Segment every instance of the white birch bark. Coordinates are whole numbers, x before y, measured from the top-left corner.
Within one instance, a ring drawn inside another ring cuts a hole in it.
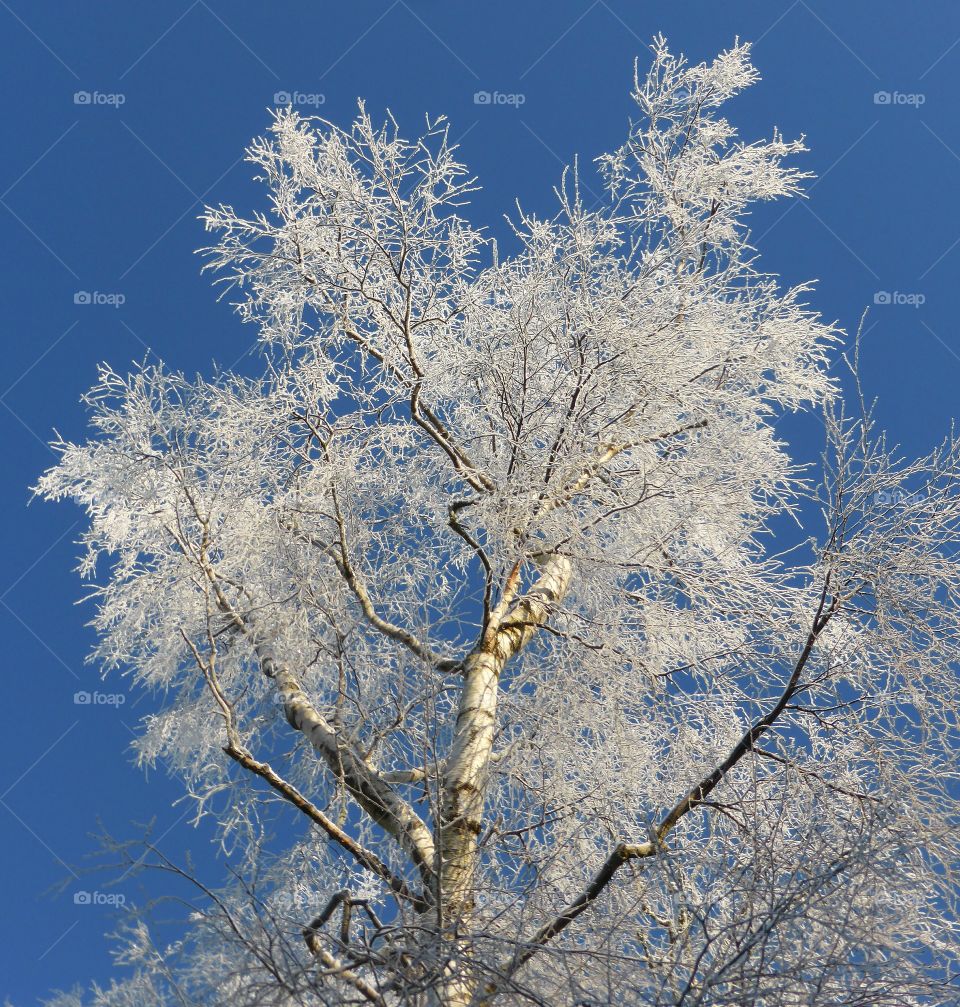
[[[452,746],[443,772],[439,833],[440,837],[439,888],[443,928],[468,929],[474,902],[479,836],[482,831],[489,765],[496,731],[499,678],[508,662],[522,650],[568,592],[573,569],[568,558],[558,555],[537,557],[540,575],[528,594],[502,615],[495,612],[481,639],[464,663],[464,676]],[[464,1007],[471,1002],[476,982],[462,972],[462,958],[469,956],[469,947],[455,941],[453,975],[445,978],[444,1003],[450,1007]]]

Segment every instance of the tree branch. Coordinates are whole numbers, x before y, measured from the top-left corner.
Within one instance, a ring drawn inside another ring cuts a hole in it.
[[[419,871],[427,893],[432,893],[435,879],[435,847],[431,831],[408,803],[401,798],[373,767],[344,742],[340,735],[310,703],[297,678],[288,667],[277,659],[269,645],[261,640],[252,621],[240,615],[223,592],[215,572],[201,550],[200,563],[214,593],[218,606],[250,642],[264,675],[276,682],[287,722],[296,730],[303,734],[355,800],[371,819],[395,839]]]
[[[384,881],[397,896],[407,901],[419,912],[426,912],[431,903],[421,895],[414,893],[403,879],[396,875],[380,858],[357,842],[325,815],[292,785],[277,774],[269,764],[258,761],[245,749],[237,747],[231,743],[224,747],[225,753],[250,772],[262,778],[275,790],[316,824],[334,841],[353,856],[360,865]]]
[[[397,896],[409,902],[419,911],[424,912],[429,906],[429,901],[412,891],[404,880],[396,874],[375,854],[364,847],[338,826],[295,787],[276,773],[269,764],[256,759],[242,743],[236,725],[232,707],[222,689],[215,667],[215,649],[211,650],[208,660],[203,660],[198,648],[181,629],[181,635],[191,650],[195,659],[219,708],[224,723],[228,743],[223,749],[227,755],[248,771],[264,779],[270,786],[320,828],[326,835],[354,857],[357,863],[384,881]]]
[[[834,613],[837,603],[836,598],[827,606],[830,578],[828,573],[821,594],[816,614],[802,651],[778,701],[768,713],[751,725],[725,759],[675,804],[654,829],[650,841],[638,844],[620,843],[609,856],[584,891],[552,920],[540,928],[523,946],[502,973],[507,981],[549,941],[560,933],[596,901],[621,867],[628,861],[652,857],[658,853],[664,840],[680,819],[696,807],[701,806],[727,773],[754,747],[757,740],[768,731],[800,688],[800,677],[819,636]],[[498,985],[485,991],[488,995],[500,991]]]

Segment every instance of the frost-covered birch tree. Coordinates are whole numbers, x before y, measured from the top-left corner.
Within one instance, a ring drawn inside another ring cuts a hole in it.
[[[853,351],[803,303],[808,295],[759,270],[745,224],[753,202],[796,195],[804,176],[785,162],[804,149],[799,141],[742,142],[718,109],[756,78],[747,45],[691,66],[658,40],[632,94],[639,111],[621,148],[598,160],[605,197],[591,204],[574,170],[562,178],[555,217],[516,216],[508,256],[464,216],[473,182],[438,118],[413,142],[363,109],[348,128],[284,110],[249,151],[268,198],[247,216],[224,204],[206,211],[210,263],[263,343],[260,377],[221,372],[208,381],[147,364],[126,377],[106,367],[88,398],[94,431],[86,444],[63,443],[38,492],[77,501],[89,517],[80,572],[95,579],[97,663],[127,672],[159,698],[136,745],[142,762],[172,765],[236,859],[232,882],[211,884],[176,945],[155,944],[147,919],[130,920],[124,979],[91,995],[96,1005],[551,1005],[904,1005],[957,1003],[958,713],[960,446],[951,437],[921,460],[902,459],[877,433],[857,394],[846,409],[829,366]],[[821,464],[804,468],[775,430],[781,415],[804,408],[822,414],[828,435]],[[154,865],[181,873],[159,850]]]

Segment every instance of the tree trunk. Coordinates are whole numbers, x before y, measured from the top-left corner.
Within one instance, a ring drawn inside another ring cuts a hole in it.
[[[451,749],[445,768],[440,810],[438,856],[438,889],[440,924],[445,944],[451,951],[440,993],[442,1007],[466,1007],[472,1002],[478,978],[464,971],[463,962],[471,958],[468,939],[460,936],[471,931],[478,850],[495,728],[500,675],[509,660],[526,645],[566,593],[573,569],[567,558],[551,554],[536,558],[542,573],[532,588],[508,613],[492,619],[481,640],[464,662],[464,680]]]

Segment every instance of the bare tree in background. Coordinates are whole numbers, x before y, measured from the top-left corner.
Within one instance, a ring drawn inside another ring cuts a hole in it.
[[[137,742],[142,761],[171,764],[238,860],[233,882],[206,889],[182,942],[158,947],[145,920],[133,918],[122,958],[133,972],[91,996],[98,1007],[168,1004],[583,1005],[900,1005],[957,1003],[958,711],[960,448],[951,438],[921,461],[902,461],[877,435],[859,401],[848,419],[827,369],[838,335],[758,267],[743,223],[752,202],[795,194],[803,176],[782,163],[801,142],[742,143],[717,108],[756,78],[745,44],[693,67],[655,41],[651,71],[635,81],[639,116],[621,149],[599,160],[606,198],[590,207],[574,171],[564,176],[556,218],[518,217],[509,258],[460,214],[473,184],[438,119],[413,143],[362,111],[349,129],[284,110],[249,153],[269,193],[269,207],[247,218],[225,205],[207,210],[211,261],[261,334],[265,365],[259,380],[229,373],[190,381],[157,365],[124,377],[106,368],[88,398],[96,434],[85,444],[58,443],[61,460],[39,483],[43,496],[73,498],[90,515],[82,573],[97,578],[97,659],[164,697]],[[801,471],[774,429],[787,410],[822,410],[829,435],[821,469]],[[152,849],[149,862],[176,875],[183,871]],[[264,836],[285,821],[284,849]]]

